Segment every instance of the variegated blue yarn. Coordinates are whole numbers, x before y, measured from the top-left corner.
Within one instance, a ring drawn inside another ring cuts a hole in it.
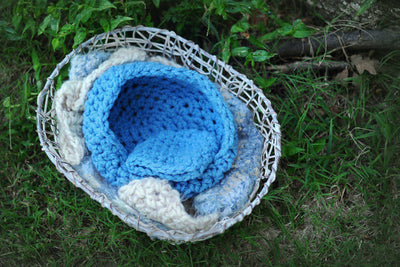
[[[135,62],[111,67],[96,80],[88,95],[83,116],[83,131],[87,147],[92,154],[92,160],[97,170],[112,184],[116,186],[127,184],[131,180],[152,176],[168,180],[181,194],[185,199],[212,187],[224,177],[224,173],[230,169],[236,156],[237,144],[237,132],[232,115],[215,85],[204,76],[183,68],[175,68],[152,62]]]
[[[260,172],[263,143],[263,137],[260,132],[256,128],[251,113],[245,104],[228,93],[224,93],[224,98],[234,116],[236,125],[238,129],[238,151],[237,156],[230,170],[225,175],[224,179],[213,187],[195,196],[193,201],[193,205],[197,215],[205,215],[212,214],[216,212],[222,217],[231,216],[242,209],[248,202],[256,180],[259,176]]]
[[[109,58],[110,57],[110,53],[105,52],[101,51],[98,51],[94,52],[85,54],[81,54],[74,56],[71,60],[71,67],[69,71],[69,76],[70,80],[78,80],[83,78],[87,76],[103,62]]]

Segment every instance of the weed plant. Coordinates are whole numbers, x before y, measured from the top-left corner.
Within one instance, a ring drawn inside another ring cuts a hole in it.
[[[301,38],[308,36],[318,29],[304,25],[307,17],[312,17],[309,21],[321,23],[323,19],[316,14],[307,14],[293,1],[252,1],[242,2],[226,0],[184,1],[122,1],[102,0],[72,1],[21,0],[0,2],[0,85],[0,184],[0,266],[33,265],[130,265],[146,266],[175,265],[182,266],[205,265],[358,265],[395,265],[399,263],[400,239],[400,142],[399,51],[380,56],[380,70],[376,76],[366,72],[337,81],[333,79],[335,73],[307,69],[287,74],[270,72],[266,68],[283,62],[266,44],[282,37]],[[282,156],[276,182],[252,214],[223,234],[203,242],[192,244],[172,245],[162,241],[153,240],[129,227],[59,174],[40,148],[35,125],[36,98],[51,71],[59,60],[71,49],[89,37],[127,24],[153,26],[170,29],[197,43],[255,81],[264,91],[278,113],[283,133]],[[330,30],[320,23],[321,30]],[[316,62],[326,60],[322,55]]]

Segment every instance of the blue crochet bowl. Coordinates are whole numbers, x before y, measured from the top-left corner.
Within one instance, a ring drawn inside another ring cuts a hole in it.
[[[210,188],[224,177],[224,173],[230,169],[236,155],[237,145],[237,132],[232,115],[215,85],[204,76],[190,70],[172,67],[152,62],[134,62],[111,67],[96,80],[88,95],[83,116],[83,130],[86,144],[92,155],[93,163],[102,176],[106,178],[112,185],[119,186],[129,183],[129,181],[146,177],[156,177],[168,180],[181,194],[184,199]]]

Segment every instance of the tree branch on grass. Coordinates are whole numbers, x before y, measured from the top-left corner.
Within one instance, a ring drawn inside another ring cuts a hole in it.
[[[294,71],[301,70],[306,70],[310,69],[315,70],[325,69],[334,70],[342,70],[350,67],[349,63],[340,61],[322,61],[318,62],[296,61],[296,62],[279,65],[271,66],[267,67],[267,70],[276,72],[287,73]]]
[[[341,49],[352,50],[366,50],[370,49],[391,50],[400,49],[400,30],[399,32],[388,30],[359,30],[347,32],[341,31],[320,35],[311,36],[306,38],[298,39],[290,39],[282,40],[277,43],[270,43],[266,45],[271,48],[271,52],[277,53],[281,58],[310,56],[312,57]]]

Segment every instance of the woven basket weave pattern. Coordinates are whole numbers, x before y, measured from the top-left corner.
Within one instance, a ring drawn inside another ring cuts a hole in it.
[[[235,71],[232,67],[217,59],[217,57],[209,54],[194,43],[176,35],[174,32],[141,26],[127,27],[107,33],[100,34],[83,43],[63,59],[49,77],[44,88],[38,97],[37,120],[37,127],[40,141],[43,149],[59,171],[65,175],[74,185],[82,189],[103,206],[110,210],[129,225],[140,231],[144,232],[153,237],[168,240],[177,243],[191,241],[198,241],[206,239],[221,233],[251,213],[254,207],[260,203],[262,197],[268,192],[268,188],[275,179],[279,159],[281,155],[280,147],[281,137],[280,126],[277,119],[277,115],[273,109],[270,102],[256,86],[246,76]],[[71,58],[77,54],[84,53],[94,50],[114,51],[121,47],[127,47],[134,46],[140,48],[149,54],[173,60],[188,69],[194,70],[206,76],[221,87],[226,89],[246,104],[253,113],[254,121],[264,138],[262,161],[261,177],[257,180],[251,196],[251,201],[234,217],[221,220],[213,226],[210,230],[192,234],[166,229],[158,224],[143,218],[139,213],[127,215],[125,211],[116,206],[103,194],[94,189],[90,183],[78,175],[77,171],[64,161],[59,151],[57,140],[57,128],[53,103],[53,98],[56,84],[55,80],[60,73],[61,68],[68,64]]]

